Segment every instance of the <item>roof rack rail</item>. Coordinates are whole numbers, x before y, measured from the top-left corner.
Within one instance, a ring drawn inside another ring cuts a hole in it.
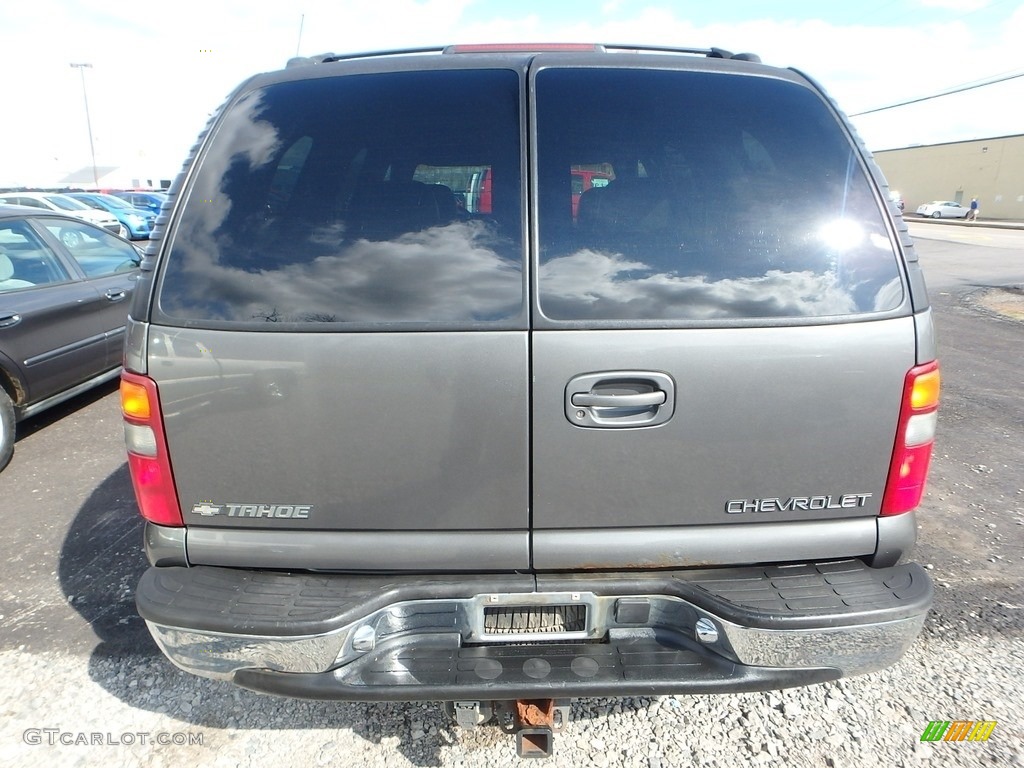
[[[717,47],[703,48],[670,47],[649,45],[613,44],[590,44],[516,43],[517,44],[460,45],[438,46],[341,54],[325,53],[307,57],[295,57],[287,61],[286,68],[311,65],[366,58],[399,56],[429,53],[441,53],[445,54],[483,52],[509,52],[591,50],[596,52],[607,51],[625,51],[701,55],[710,58],[728,59],[760,63],[761,59],[756,53],[734,53]]]
[[[747,52],[734,53],[718,47],[702,48],[674,47],[650,45],[604,44],[603,48],[607,50],[689,54],[703,55],[709,58],[717,58],[760,63],[761,59],[759,55]]]
[[[562,52],[601,52],[605,49],[601,44],[587,43],[530,42],[518,43],[464,44],[457,44],[445,47],[444,54],[477,53],[533,53]]]
[[[409,55],[425,53],[440,53],[444,51],[444,46],[427,47],[376,51],[340,54],[329,52],[306,57],[292,57],[286,64],[286,68],[322,64],[345,60],[380,57]]]

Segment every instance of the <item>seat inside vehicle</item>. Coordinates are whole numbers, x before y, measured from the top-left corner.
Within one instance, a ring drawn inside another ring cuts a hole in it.
[[[357,189],[351,203],[349,235],[354,238],[363,238],[373,241],[387,240],[400,235],[450,223],[456,216],[456,202],[452,191],[448,186],[412,181],[384,181],[364,185]]]
[[[652,178],[621,176],[604,187],[594,187],[583,192],[580,198],[577,225],[580,244],[598,251],[610,251],[631,257],[664,259],[683,246],[686,218],[682,210],[682,203],[670,186]]]
[[[15,269],[14,264],[8,256],[4,253],[0,251],[0,291],[4,291],[34,286],[35,283],[15,277]]]

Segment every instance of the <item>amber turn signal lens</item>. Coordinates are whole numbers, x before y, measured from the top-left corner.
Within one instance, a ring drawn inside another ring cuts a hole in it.
[[[940,381],[939,369],[928,372],[918,375],[914,381],[911,396],[911,409],[916,410],[934,408],[939,403]]]
[[[144,420],[149,418],[151,414],[148,393],[142,385],[121,379],[120,388],[120,394],[122,411],[126,417]]]

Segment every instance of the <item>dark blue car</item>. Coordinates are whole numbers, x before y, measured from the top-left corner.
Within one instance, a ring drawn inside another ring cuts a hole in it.
[[[111,192],[112,195],[128,202],[132,205],[138,208],[147,209],[155,215],[159,213],[162,205],[166,198],[166,194],[161,192],[152,192],[125,191],[121,192]]]

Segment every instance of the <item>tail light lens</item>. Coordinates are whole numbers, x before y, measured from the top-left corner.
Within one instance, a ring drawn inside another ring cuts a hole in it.
[[[156,383],[152,379],[124,371],[121,377],[120,392],[129,467],[139,509],[146,520],[162,525],[184,526],[169,460]]]
[[[940,375],[937,360],[910,370],[906,377],[897,434],[881,510],[881,515],[894,515],[910,511],[918,506],[923,496],[935,438],[940,386]]]

